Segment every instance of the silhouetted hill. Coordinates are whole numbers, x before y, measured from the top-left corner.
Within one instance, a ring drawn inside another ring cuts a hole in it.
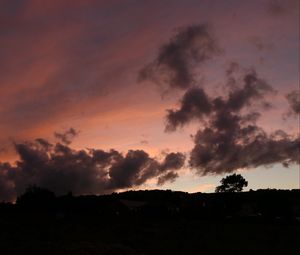
[[[4,214],[8,211],[12,211],[17,214],[28,215],[46,215],[49,217],[88,217],[105,215],[107,217],[174,217],[197,218],[250,218],[274,220],[293,220],[297,221],[300,216],[300,190],[273,190],[269,189],[245,192],[229,193],[191,193],[167,190],[151,190],[129,191],[107,195],[98,195],[74,196],[70,194],[63,196],[56,197],[52,192],[37,188],[35,189],[30,189],[18,198],[16,204],[4,203],[0,204],[0,214]]]
[[[116,254],[207,254],[293,254],[297,252],[300,233],[300,190],[262,190],[238,193],[190,193],[166,190],[136,191],[130,191],[98,196],[93,195],[81,196],[74,196],[70,194],[58,197],[44,190],[37,189],[20,196],[16,204],[0,203],[0,230],[1,254],[73,254],[77,255]]]

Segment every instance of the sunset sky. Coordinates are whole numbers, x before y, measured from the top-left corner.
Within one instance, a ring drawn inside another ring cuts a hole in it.
[[[213,192],[220,179],[230,172],[240,172],[249,183],[247,189],[270,188],[293,189],[299,186],[299,0],[253,0],[249,1],[229,0],[156,0],[75,0],[71,1],[63,0],[0,0],[0,7],[0,171],[0,199],[12,199],[29,184],[44,185],[61,193],[65,192],[58,183],[65,179],[69,189],[74,189],[76,193],[102,193],[130,189],[168,189],[192,192]],[[110,149],[117,151],[119,156],[108,163],[92,161],[91,151],[102,150],[107,158],[111,157]],[[130,180],[126,172],[137,166],[128,160],[133,158],[139,162],[139,155],[144,158]],[[225,122],[238,119],[231,132],[228,125],[224,128],[216,125],[222,116]],[[79,163],[84,163],[91,175],[84,180]],[[35,138],[43,138],[53,145],[50,150],[45,144],[36,145]],[[65,166],[73,166],[76,173],[64,173]],[[245,124],[256,128],[252,133],[245,133]],[[235,99],[245,101],[231,104],[230,95],[237,95]],[[211,138],[203,131],[205,127],[214,130]],[[54,166],[62,170],[53,175],[49,173]],[[218,135],[230,139],[225,141],[215,140]],[[65,149],[53,149],[57,142]],[[168,154],[177,158],[168,162]],[[229,153],[229,144],[234,144],[234,149]],[[104,175],[109,176],[105,183],[101,180]],[[134,152],[132,157],[126,153],[130,150]],[[256,149],[264,152],[256,156]],[[64,163],[72,157],[72,164]],[[108,188],[95,188],[98,184]],[[263,133],[267,136],[258,142]],[[213,158],[207,155],[212,149]],[[65,150],[72,148],[69,156]],[[47,174],[39,174],[44,168]],[[222,104],[216,103],[222,97]],[[99,183],[91,178],[100,179]],[[114,183],[106,184],[113,179]]]

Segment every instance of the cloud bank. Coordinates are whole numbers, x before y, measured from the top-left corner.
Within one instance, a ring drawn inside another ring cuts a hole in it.
[[[261,166],[268,166],[279,163],[286,167],[292,164],[299,164],[299,158],[300,140],[299,136],[291,135],[279,130],[269,133],[256,123],[263,115],[266,110],[272,107],[266,96],[277,92],[266,81],[258,76],[254,68],[248,70],[241,68],[240,64],[233,61],[225,71],[224,86],[221,95],[215,94],[211,96],[207,88],[209,84],[202,84],[194,80],[193,65],[201,65],[221,52],[210,30],[204,25],[199,25],[184,28],[166,44],[161,47],[157,59],[141,71],[142,78],[156,78],[153,80],[157,83],[157,74],[163,74],[159,81],[168,83],[169,88],[180,88],[184,91],[179,108],[167,110],[165,131],[173,132],[193,121],[198,121],[199,127],[197,133],[193,136],[194,146],[190,152],[189,165],[198,175],[219,174],[236,171],[243,168],[255,168]],[[286,96],[293,112],[299,115],[299,92],[292,92]]]
[[[286,99],[287,99],[290,106],[290,112],[293,114],[300,114],[300,92],[299,90],[295,90],[293,91],[292,91],[286,95]]]
[[[106,151],[98,149],[78,150],[74,150],[67,144],[58,143],[53,144],[44,139],[37,139],[33,142],[16,143],[15,148],[20,158],[14,166],[7,162],[0,163],[0,199],[10,201],[14,199],[30,185],[35,185],[50,189],[58,194],[65,194],[70,191],[76,194],[98,194],[116,191],[116,190],[135,187],[143,184],[150,179],[156,178],[159,185],[169,181],[174,181],[178,176],[177,171],[184,165],[185,157],[182,153],[168,153],[162,161],[150,157],[144,150],[129,150],[125,155],[115,150]]]
[[[201,127],[193,138],[194,142],[194,147],[191,152],[189,163],[191,168],[196,169],[196,172],[201,175],[214,174],[222,174],[228,172],[232,172],[242,168],[253,168],[261,166],[268,166],[276,163],[280,163],[286,167],[292,164],[299,164],[300,160],[299,150],[300,148],[300,138],[288,134],[281,130],[269,134],[261,127],[257,125],[257,121],[262,115],[265,109],[271,108],[270,104],[266,102],[265,96],[270,93],[274,93],[272,87],[265,81],[257,76],[256,71],[250,71],[243,76],[241,84],[235,82],[235,86],[227,87],[227,95],[211,97],[203,88],[192,88],[186,91],[181,101],[180,108],[168,110],[166,129],[168,131],[174,131],[196,119],[200,122]],[[295,97],[295,92],[287,96],[292,108],[296,114],[298,105]]]

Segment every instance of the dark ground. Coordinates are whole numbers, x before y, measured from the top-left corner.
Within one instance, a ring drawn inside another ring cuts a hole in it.
[[[228,220],[222,220],[160,219],[152,220],[130,219],[125,220],[115,219],[103,220],[68,221],[52,220],[48,221],[35,219],[24,221],[10,221],[6,220],[0,223],[0,254],[6,255],[23,254],[35,254],[44,255],[53,254],[92,255],[101,254],[105,255],[112,254],[186,254],[240,254],[279,254],[286,255],[299,253],[300,241],[300,225],[296,223],[276,222],[243,222]]]
[[[271,255],[289,255],[298,254],[300,250],[300,190],[285,191],[275,190],[262,190],[238,193],[201,194],[201,193],[190,194],[182,192],[162,191],[130,191],[122,193],[100,196],[82,196],[76,197],[71,194],[57,197],[49,191],[34,187],[18,198],[16,204],[4,203],[0,204],[0,255],[28,254],[33,255],[133,255],[137,254],[152,255],[187,255],[191,254],[216,255],[226,254],[235,255],[254,255],[258,254]]]

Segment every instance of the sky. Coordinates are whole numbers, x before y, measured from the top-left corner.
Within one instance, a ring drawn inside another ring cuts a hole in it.
[[[257,0],[250,1],[228,0],[188,0],[184,1],[168,0],[114,0],[110,1],[78,0],[69,1],[1,0],[0,5],[0,146],[0,199],[12,200],[28,186],[34,184],[51,189],[60,194],[72,191],[76,194],[105,193],[130,189],[168,189],[192,192],[212,192],[223,177],[232,172],[241,173],[249,182],[247,189],[272,188],[288,189],[299,188],[299,17],[299,0]]]

